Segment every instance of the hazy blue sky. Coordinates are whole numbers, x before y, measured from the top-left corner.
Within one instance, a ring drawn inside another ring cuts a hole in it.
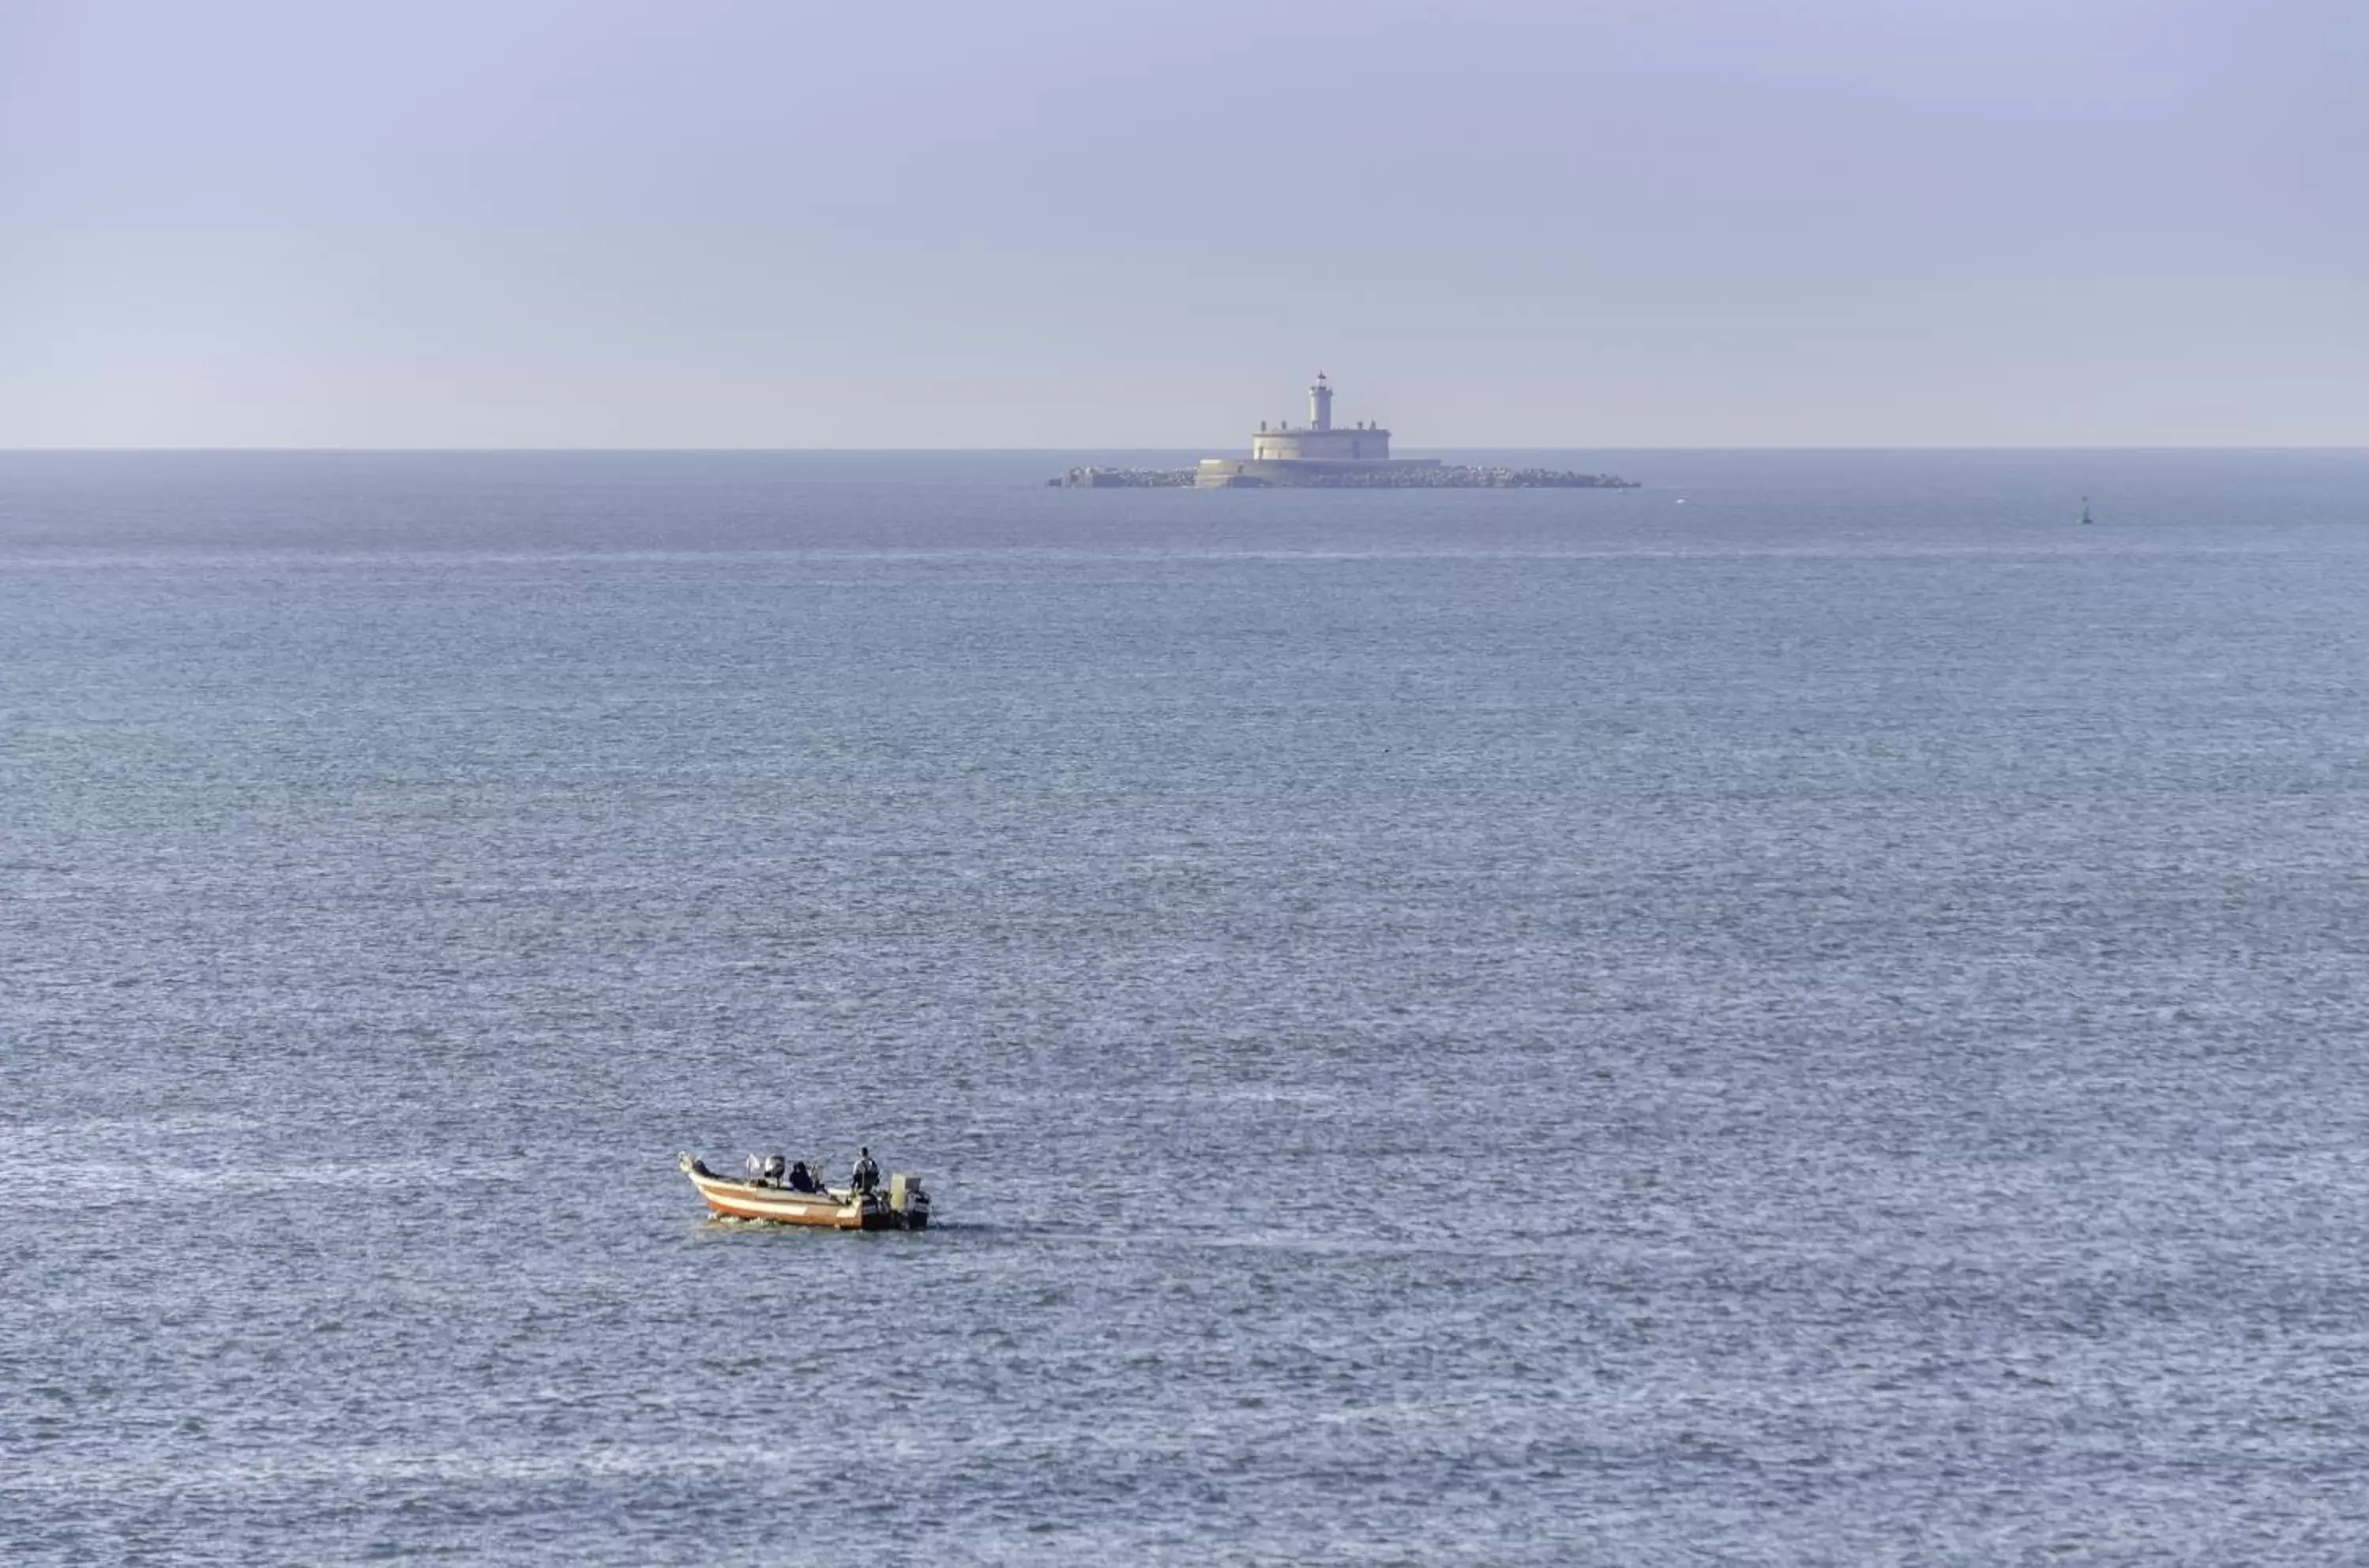
[[[1312,372],[1333,373],[1344,418],[1379,417],[1419,445],[2369,443],[2369,6],[2359,0],[2092,0],[1340,4],[1326,0],[660,3],[0,0],[0,445],[1237,446],[1255,418],[1292,414]]]

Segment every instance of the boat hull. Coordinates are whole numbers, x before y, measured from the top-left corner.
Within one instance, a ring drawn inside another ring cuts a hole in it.
[[[721,1176],[687,1153],[678,1162],[712,1213],[727,1219],[842,1230],[874,1230],[903,1228],[906,1223],[880,1193],[859,1194],[839,1188],[807,1194],[773,1185]],[[914,1230],[926,1225],[926,1208],[921,1218]]]

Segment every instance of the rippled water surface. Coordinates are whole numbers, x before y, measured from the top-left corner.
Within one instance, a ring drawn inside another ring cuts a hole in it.
[[[2358,1562],[2369,1539],[2369,454],[1563,454],[1648,482],[1639,492],[1288,494],[1045,491],[1065,456],[0,456],[0,1559],[9,1562],[1301,1563]],[[923,1236],[733,1232],[704,1224],[673,1155],[781,1147],[844,1168],[857,1142],[933,1179],[943,1227]]]

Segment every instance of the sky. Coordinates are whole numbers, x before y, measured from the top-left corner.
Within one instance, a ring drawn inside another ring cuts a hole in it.
[[[0,446],[1241,448],[1258,418],[1298,418],[1318,370],[1338,386],[1337,418],[1387,423],[1402,447],[2369,445],[2369,7],[2352,0],[909,0],[887,6],[792,0],[0,1]]]

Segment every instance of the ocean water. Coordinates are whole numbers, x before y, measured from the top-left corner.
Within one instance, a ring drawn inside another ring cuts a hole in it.
[[[1301,494],[1046,491],[1070,455],[0,455],[0,1560],[11,1563],[701,1563],[2351,1562],[2369,1543],[2369,453],[1631,453],[1543,454],[1646,481],[1638,492]],[[844,1169],[857,1144],[932,1180],[942,1225],[921,1236],[751,1232],[705,1224],[673,1157],[779,1148]]]

